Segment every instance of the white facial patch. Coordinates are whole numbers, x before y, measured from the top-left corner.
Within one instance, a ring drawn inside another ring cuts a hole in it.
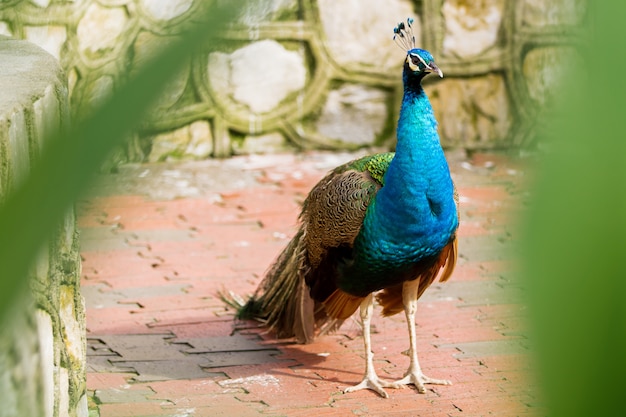
[[[418,71],[419,69],[418,65],[417,65],[413,62],[412,57],[416,57],[417,58],[421,61],[425,68],[426,69],[430,69],[430,67],[425,61],[419,54],[415,54],[411,53],[407,55],[407,61],[411,70],[414,71]]]
[[[413,61],[411,58],[412,55],[410,53],[406,58],[406,62],[408,63],[409,67],[412,71],[418,71],[419,69],[419,67],[413,63]]]

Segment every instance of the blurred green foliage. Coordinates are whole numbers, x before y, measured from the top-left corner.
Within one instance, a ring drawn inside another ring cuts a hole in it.
[[[626,369],[626,268],[624,263],[626,246],[626,132],[624,125],[626,58],[624,48],[626,13],[626,2],[588,2],[589,12],[588,37],[580,48],[585,64],[583,68],[570,68],[556,118],[549,120],[552,132],[541,141],[549,145],[537,168],[535,185],[531,190],[534,196],[530,215],[526,222],[525,259],[537,363],[546,403],[552,416],[615,416],[624,414],[621,397]]]

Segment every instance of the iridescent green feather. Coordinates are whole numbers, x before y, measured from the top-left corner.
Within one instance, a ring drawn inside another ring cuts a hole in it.
[[[336,173],[352,170],[360,172],[368,171],[371,177],[381,185],[384,185],[384,176],[395,153],[391,152],[383,153],[366,156],[343,165],[335,170]]]

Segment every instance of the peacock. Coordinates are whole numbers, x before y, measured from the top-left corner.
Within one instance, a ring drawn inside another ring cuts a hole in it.
[[[299,217],[300,225],[295,235],[270,268],[255,293],[237,312],[238,319],[259,319],[280,338],[294,338],[301,343],[310,343],[318,335],[337,328],[359,308],[362,322],[365,357],[365,376],[359,384],[346,388],[344,393],[369,388],[383,397],[389,398],[384,388],[397,388],[413,383],[421,394],[425,391],[424,384],[450,384],[449,381],[430,378],[422,373],[417,357],[415,319],[417,300],[438,276],[446,282],[454,268],[457,256],[458,198],[440,142],[433,110],[422,86],[422,80],[428,73],[443,74],[428,51],[416,48],[411,18],[394,27],[394,40],[406,53],[403,71],[404,92],[397,128],[397,143],[395,152],[376,154],[351,161],[332,170],[312,189],[305,200]],[[379,378],[374,370],[370,331],[374,299],[382,306],[382,316],[391,316],[404,310],[408,325],[410,346],[408,352],[410,364],[403,378],[393,383]]]

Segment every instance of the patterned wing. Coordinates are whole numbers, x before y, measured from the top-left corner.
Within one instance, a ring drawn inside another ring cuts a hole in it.
[[[305,232],[304,236],[308,269],[305,273],[305,280],[311,291],[311,296],[318,301],[326,301],[336,290],[337,265],[350,255],[354,241],[363,223],[367,207],[383,184],[386,170],[393,156],[393,152],[362,158],[339,167],[331,172],[312,189],[304,204],[301,216],[302,224]],[[355,298],[354,303],[359,302]]]
[[[384,183],[384,175],[394,155],[393,153],[384,153],[364,157],[338,167],[332,171],[325,177],[312,189],[304,203],[300,218],[305,228],[306,234],[305,239],[307,243],[308,257],[312,267],[316,267],[321,261],[328,249],[347,245],[351,247],[362,225],[367,207],[378,190]]]

